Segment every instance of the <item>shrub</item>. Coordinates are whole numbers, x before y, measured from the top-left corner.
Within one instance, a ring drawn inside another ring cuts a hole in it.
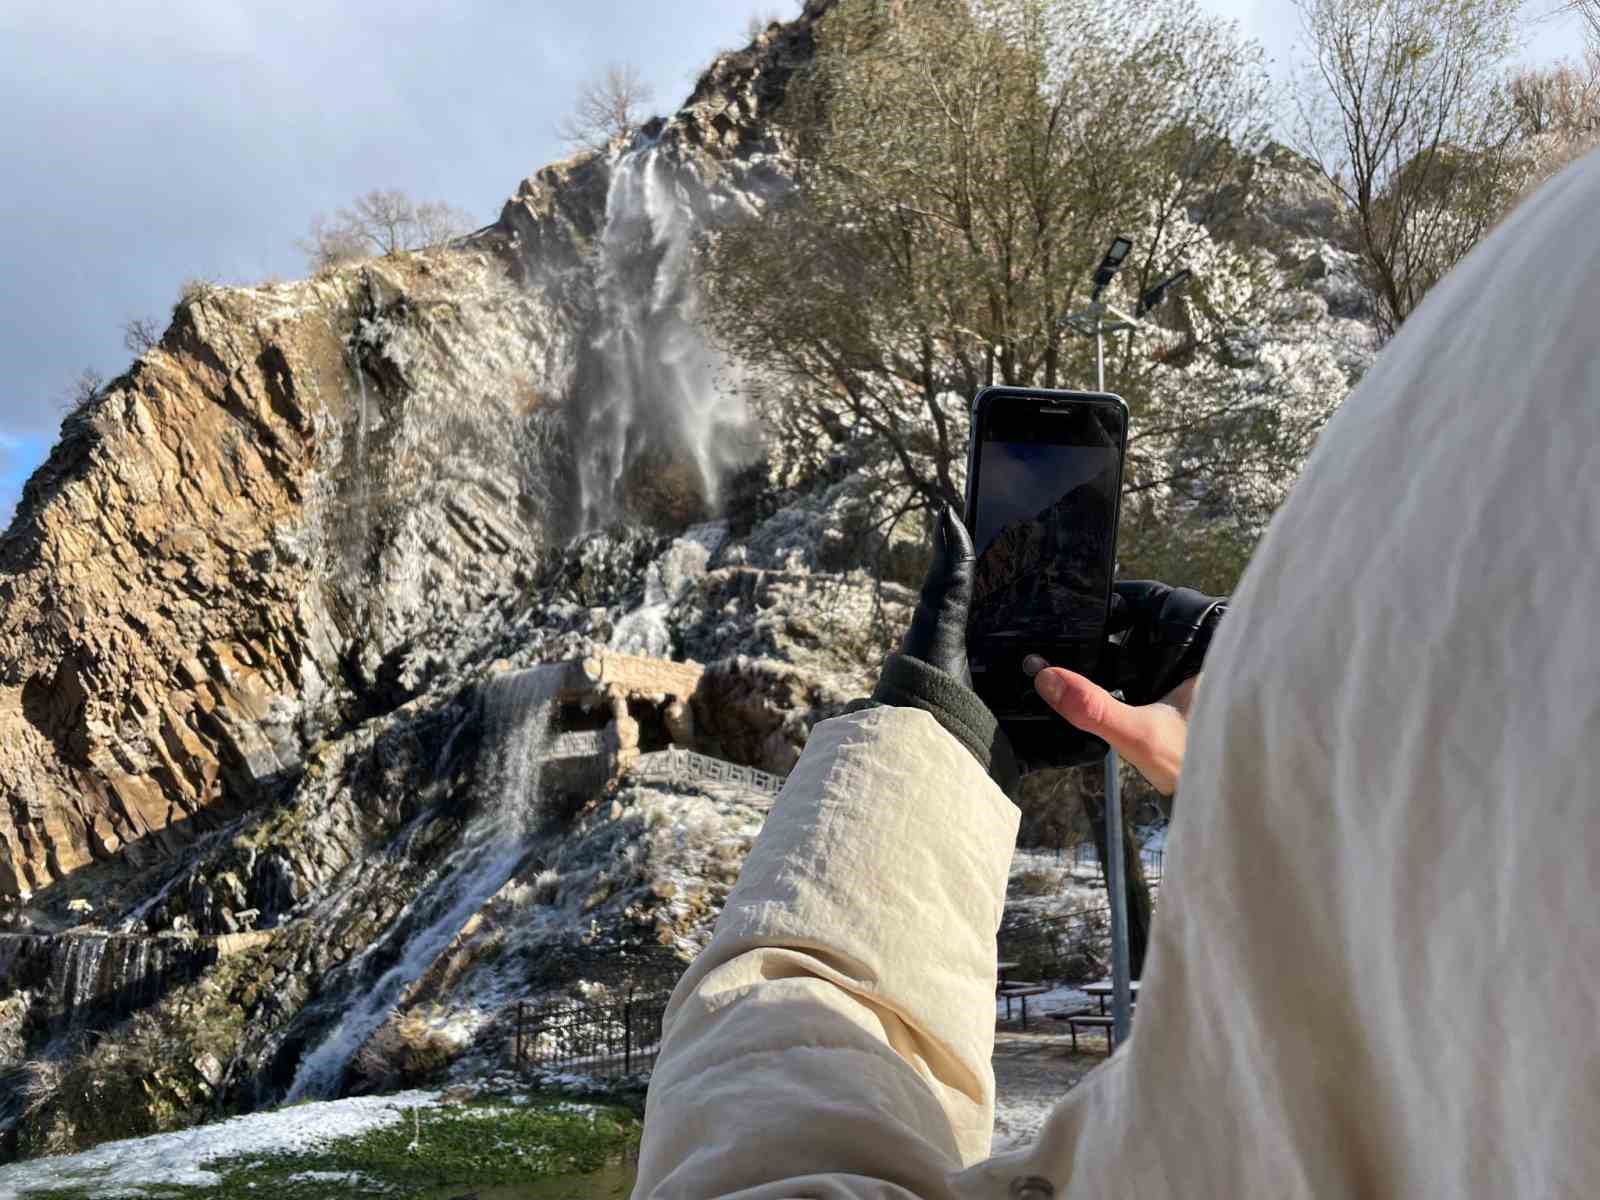
[[[104,376],[93,368],[85,368],[63,392],[60,398],[59,406],[69,416],[75,415],[89,408],[99,396],[106,382]]]
[[[371,1036],[356,1055],[353,1064],[358,1091],[386,1091],[422,1085],[437,1080],[459,1053],[459,1046],[445,1031],[416,1011],[394,1015]]]

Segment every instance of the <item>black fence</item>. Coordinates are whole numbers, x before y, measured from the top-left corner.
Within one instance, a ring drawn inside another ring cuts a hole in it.
[[[662,1035],[662,1021],[671,992],[661,991],[638,993],[630,991],[605,1000],[538,1004],[518,1002],[514,1057],[517,1071],[578,1075],[592,1078],[613,1079],[645,1072],[653,1065]]]
[[[1004,926],[997,937],[1000,960],[1019,963],[1010,973],[1014,978],[1078,983],[1102,977],[1108,968],[1110,943],[1109,932],[1109,908],[1103,905]]]
[[[1164,848],[1140,847],[1140,857],[1146,882],[1155,885],[1160,882],[1164,873]],[[1072,866],[1075,871],[1098,869],[1099,865],[1098,851],[1093,842],[1078,842],[1064,854],[1071,859]],[[1058,851],[1058,859],[1063,855]]]

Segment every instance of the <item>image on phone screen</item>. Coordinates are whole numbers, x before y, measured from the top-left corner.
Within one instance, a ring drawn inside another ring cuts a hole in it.
[[[985,635],[1078,639],[1096,637],[1103,623],[1105,596],[1109,581],[1107,544],[1119,467],[1116,450],[1039,444],[991,442],[981,447],[985,492],[974,543],[978,553],[973,621]]]
[[[1122,454],[1113,430],[1101,429],[1094,413],[1080,409],[1080,413],[1036,417],[1024,423],[997,419],[977,449],[979,492],[972,530],[977,557],[971,632],[979,636],[1048,643],[1097,639],[1102,633],[1114,559],[1114,524]],[[1048,437],[1068,437],[1102,444],[1065,444]]]

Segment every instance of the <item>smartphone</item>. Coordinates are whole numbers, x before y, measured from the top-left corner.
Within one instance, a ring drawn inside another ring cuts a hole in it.
[[[1024,768],[1083,765],[1104,756],[1105,743],[1072,727],[1043,703],[1021,665],[1031,653],[1102,682],[1129,414],[1123,399],[1108,393],[993,387],[982,390],[973,401],[965,518],[976,552],[975,587],[968,629],[969,664],[977,693],[994,712]]]

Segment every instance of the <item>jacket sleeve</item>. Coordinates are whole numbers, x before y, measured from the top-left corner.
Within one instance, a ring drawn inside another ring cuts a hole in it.
[[[754,846],[709,945],[680,982],[668,1010],[664,1040],[650,1085],[635,1197],[705,1198],[947,1196],[950,1174],[988,1155],[993,1112],[995,941],[1019,814],[965,749],[924,711],[880,706],[818,724]]]

